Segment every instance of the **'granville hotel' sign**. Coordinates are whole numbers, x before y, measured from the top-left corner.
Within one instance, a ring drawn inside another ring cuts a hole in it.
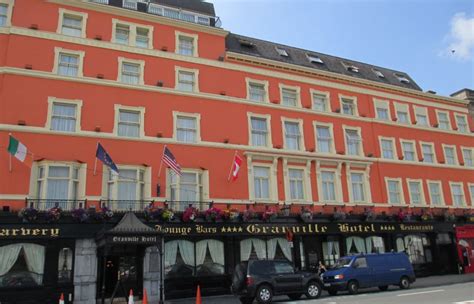
[[[218,224],[201,224],[197,223],[187,224],[178,224],[170,223],[165,225],[161,224],[155,225],[155,231],[171,236],[206,235],[280,235],[289,230],[294,234],[306,235],[310,234],[314,235],[323,234],[363,234],[417,232],[432,232],[436,230],[433,224],[410,223],[311,223],[293,224],[271,223],[256,223],[234,224],[228,223]]]

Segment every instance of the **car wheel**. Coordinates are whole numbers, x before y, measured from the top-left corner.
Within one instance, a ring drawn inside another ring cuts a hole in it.
[[[315,281],[310,281],[307,286],[306,291],[306,296],[311,299],[319,298],[321,294],[322,290],[321,285]]]
[[[329,294],[329,295],[333,296],[337,295],[338,291],[335,289],[329,289],[327,290]]]
[[[410,282],[408,278],[408,277],[405,276],[401,278],[400,281],[399,285],[401,289],[409,289],[410,287]]]
[[[381,286],[377,287],[380,289],[378,290],[384,291],[388,290],[388,286],[384,285],[386,286]]]
[[[240,300],[241,303],[244,304],[252,304],[253,302],[253,298],[241,297]]]
[[[267,285],[262,285],[257,289],[256,296],[257,302],[263,304],[271,303],[273,295],[271,287]]]
[[[350,294],[357,294],[358,292],[358,287],[359,289],[358,282],[353,280],[354,281],[349,281],[348,286],[348,290]]]
[[[292,300],[297,300],[301,298],[302,294],[288,294],[287,296]]]

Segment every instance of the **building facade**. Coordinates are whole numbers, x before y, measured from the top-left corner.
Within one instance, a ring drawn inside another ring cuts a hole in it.
[[[58,292],[64,292],[69,303],[94,303],[96,299],[112,296],[119,272],[126,289],[133,288],[139,296],[146,286],[153,302],[159,298],[160,262],[156,247],[129,236],[105,245],[99,241],[99,234],[116,226],[124,212],[132,210],[143,222],[165,236],[163,275],[165,296],[191,294],[199,282],[206,294],[227,292],[235,263],[251,258],[288,258],[299,268],[312,269],[319,259],[330,266],[339,256],[359,252],[406,251],[419,274],[457,272],[459,264],[454,227],[470,222],[474,206],[474,125],[468,110],[468,101],[424,92],[407,73],[234,34],[220,27],[212,5],[204,2],[113,0],[0,0],[0,143],[5,151],[11,135],[27,147],[31,168],[2,152],[0,160],[0,261],[0,302],[39,300],[42,304],[56,301]],[[96,159],[98,142],[105,148],[119,168],[118,176]],[[165,146],[171,151],[181,167],[180,176],[161,162]],[[235,154],[244,159],[236,181],[228,181]],[[190,208],[223,212],[216,221],[210,211],[202,216]],[[292,247],[284,237],[288,230],[295,235]],[[168,221],[172,209],[175,219]]]

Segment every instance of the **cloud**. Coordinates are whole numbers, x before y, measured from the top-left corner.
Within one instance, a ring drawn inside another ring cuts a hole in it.
[[[447,37],[447,40],[449,44],[443,53],[445,54],[450,54],[455,57],[459,59],[465,60],[469,60],[474,58],[474,17],[468,18],[465,13],[458,13],[453,16],[451,23],[451,27],[450,32]]]

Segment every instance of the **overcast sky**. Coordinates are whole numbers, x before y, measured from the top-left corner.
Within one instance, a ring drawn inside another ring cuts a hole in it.
[[[406,72],[414,79],[423,90],[434,90],[440,95],[446,96],[462,88],[474,88],[474,0],[468,0],[332,0],[206,0],[215,4],[216,14],[221,18],[224,28],[235,33],[364,62]]]

